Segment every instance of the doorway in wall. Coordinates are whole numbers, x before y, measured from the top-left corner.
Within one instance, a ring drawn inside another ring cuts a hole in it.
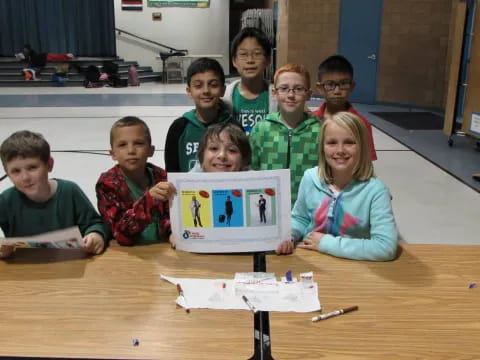
[[[229,30],[229,50],[232,41],[235,36],[241,29],[241,18],[243,12],[249,9],[259,9],[270,8],[273,2],[268,0],[230,0]],[[229,69],[230,75],[234,76],[238,74],[236,70],[233,66],[230,58],[230,65]]]
[[[381,21],[383,5],[383,0],[341,0],[340,9],[340,21],[338,53],[346,57],[352,64],[354,68],[354,75],[356,82],[356,88],[349,98],[353,102],[372,104],[376,103],[377,74],[379,59],[379,50],[381,27]]]

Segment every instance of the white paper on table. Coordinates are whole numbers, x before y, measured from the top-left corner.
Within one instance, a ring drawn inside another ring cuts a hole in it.
[[[278,292],[260,291],[251,291],[243,294],[236,291],[236,285],[235,280],[229,279],[207,279],[179,278],[169,277],[162,274],[161,278],[175,285],[180,284],[187,304],[190,309],[197,308],[250,310],[242,298],[243,295],[247,296],[248,300],[254,305],[257,310],[262,311],[297,312],[310,312],[319,311],[321,307],[318,297],[318,286],[315,282],[311,288],[304,288],[302,283],[298,282],[285,283],[277,282],[278,288]],[[184,307],[184,299],[179,296],[176,300],[177,304]]]
[[[210,173],[168,173],[168,180],[175,186],[177,193],[173,198],[170,213],[172,232],[176,239],[176,248],[183,251],[212,253],[272,251],[284,240],[291,240],[291,230],[290,169],[275,170]]]
[[[83,243],[83,239],[79,230],[78,226],[68,228],[54,231],[32,236],[0,238],[0,245],[14,245],[18,247],[35,247],[56,248],[71,249],[84,247]]]

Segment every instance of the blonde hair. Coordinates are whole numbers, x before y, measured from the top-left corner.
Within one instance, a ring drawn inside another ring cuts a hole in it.
[[[305,87],[309,90],[311,85],[310,76],[309,72],[305,66],[293,63],[287,63],[281,67],[275,72],[274,79],[274,84],[276,87],[278,79],[278,78],[282,73],[289,72],[297,73],[303,76],[305,83]]]
[[[326,129],[330,124],[334,124],[348,130],[352,135],[359,147],[360,154],[359,161],[356,165],[353,172],[353,179],[361,181],[365,181],[375,176],[369,148],[369,145],[366,126],[360,118],[354,114],[347,112],[338,112],[327,119],[324,123],[320,132],[319,161],[319,175],[322,180],[329,184],[333,183],[333,176],[331,167],[327,163],[324,150],[325,135]]]

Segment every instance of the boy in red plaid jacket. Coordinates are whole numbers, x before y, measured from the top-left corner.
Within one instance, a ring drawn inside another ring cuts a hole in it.
[[[129,116],[121,119],[114,123],[110,132],[111,155],[113,160],[117,160],[117,165],[101,175],[96,185],[96,191],[98,202],[98,208],[104,222],[109,224],[114,237],[120,245],[126,245],[147,244],[162,241],[168,241],[171,234],[169,216],[169,207],[168,200],[175,192],[173,185],[167,181],[167,174],[165,170],[147,162],[148,157],[153,156],[154,148],[151,144],[151,136],[147,124],[137,117]]]

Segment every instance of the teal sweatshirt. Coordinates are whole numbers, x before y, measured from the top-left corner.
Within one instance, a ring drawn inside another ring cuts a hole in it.
[[[334,256],[358,260],[386,261],[391,260],[395,257],[397,248],[398,235],[391,205],[391,199],[389,191],[382,181],[376,178],[371,178],[366,181],[359,181],[353,180],[343,191],[335,196],[326,184],[320,180],[318,173],[318,166],[306,171],[300,184],[298,199],[292,211],[292,236],[295,241],[302,241],[312,230],[327,234],[321,238],[318,250]]]

